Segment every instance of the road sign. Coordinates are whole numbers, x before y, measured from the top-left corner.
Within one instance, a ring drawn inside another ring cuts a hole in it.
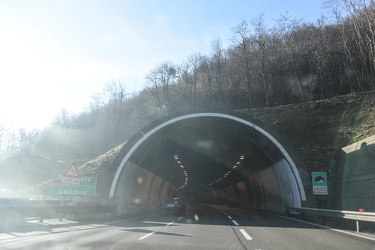
[[[89,186],[96,186],[97,179],[97,175],[95,172],[91,172],[82,171],[80,174],[79,184],[76,185]],[[53,181],[55,184],[62,183],[63,183],[62,181],[64,170],[55,170],[53,173]],[[70,184],[75,184],[73,183],[67,183]]]
[[[80,178],[80,175],[78,169],[75,164],[74,162],[64,171],[63,176],[67,177],[76,178]]]
[[[61,195],[74,195],[91,196],[95,196],[95,194],[96,188],[92,186],[69,185],[65,184],[56,184],[51,186],[50,194]]]
[[[328,195],[327,180],[327,173],[325,172],[312,172],[312,181],[313,191],[313,195]]]
[[[74,162],[64,171],[64,172],[62,176],[61,181],[62,183],[79,185],[80,181],[80,174]]]
[[[97,174],[93,172],[79,172],[78,169],[73,162],[66,170],[57,170],[53,172],[53,184],[50,191],[51,194],[66,195],[85,195],[90,196],[95,195],[97,178]]]

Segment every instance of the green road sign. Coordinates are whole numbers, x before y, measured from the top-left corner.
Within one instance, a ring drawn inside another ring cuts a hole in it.
[[[51,186],[50,193],[52,195],[72,195],[91,196],[95,196],[97,179],[97,174],[93,172],[84,172],[86,171],[79,172],[79,175],[75,176],[67,176],[63,174],[67,171],[61,170],[57,170],[53,172],[53,185]]]
[[[92,186],[71,185],[66,184],[55,184],[51,186],[50,194],[59,195],[74,195],[91,196],[95,196],[95,194],[96,188]]]
[[[81,177],[78,185],[83,186],[96,186],[97,178],[97,174],[93,172],[88,172],[82,171],[84,172],[80,172],[80,177]],[[53,182],[56,183],[61,183],[61,180],[63,176],[64,170],[57,170],[53,172]]]
[[[327,173],[325,172],[312,172],[312,178],[313,194],[316,195],[328,195],[327,180]]]

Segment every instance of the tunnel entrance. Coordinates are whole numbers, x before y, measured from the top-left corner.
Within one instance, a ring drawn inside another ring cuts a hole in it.
[[[134,203],[139,206],[156,207],[168,196],[179,196],[191,201],[211,203],[232,202],[251,208],[275,210],[283,210],[286,204],[297,206],[314,205],[314,200],[311,194],[306,194],[307,187],[311,186],[308,174],[304,167],[299,164],[298,158],[286,144],[277,140],[275,134],[256,121],[238,114],[210,113],[193,113],[164,118],[143,129],[130,140],[126,144],[120,153],[121,160],[114,178],[109,195],[116,198],[122,209],[127,205]]]

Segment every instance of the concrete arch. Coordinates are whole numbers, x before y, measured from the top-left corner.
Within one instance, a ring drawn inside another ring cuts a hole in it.
[[[201,113],[195,113],[185,114],[167,119],[152,126],[146,131],[140,131],[141,135],[140,138],[136,138],[128,147],[119,165],[113,180],[110,191],[110,197],[118,197],[119,183],[123,172],[130,159],[135,155],[137,150],[147,143],[152,143],[153,138],[161,131],[166,131],[173,126],[179,126],[189,121],[200,119],[216,119],[214,125],[223,121],[229,121],[233,124],[239,124],[250,131],[256,133],[254,144],[268,144],[265,146],[258,146],[264,154],[264,157],[275,158],[273,154],[281,155],[265,168],[260,170],[256,173],[246,177],[236,183],[232,183],[230,188],[231,192],[238,192],[232,196],[239,197],[246,197],[239,203],[246,203],[247,206],[267,209],[278,210],[282,209],[286,203],[296,206],[300,206],[308,201],[311,205],[312,200],[312,196],[306,193],[306,187],[310,186],[308,175],[303,166],[297,167],[295,160],[282,144],[273,135],[257,122],[248,120],[237,115],[223,113],[205,112]],[[161,189],[160,183],[164,181],[154,179],[148,187],[142,187],[150,190]],[[163,196],[171,195],[177,188],[171,189],[173,185],[170,183],[167,185],[169,192]],[[211,196],[207,193],[213,194],[211,190],[201,197]],[[217,188],[218,195],[228,195],[223,193]],[[249,201],[250,198],[257,198],[258,200]],[[158,199],[163,198],[160,193]],[[155,181],[159,185],[153,184]],[[301,179],[301,172],[303,177]]]

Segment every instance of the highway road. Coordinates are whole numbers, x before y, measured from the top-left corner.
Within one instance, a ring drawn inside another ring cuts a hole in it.
[[[280,217],[247,210],[240,208],[233,208],[222,206],[192,205],[186,215],[179,215],[171,213],[156,212],[137,217],[114,221],[108,221],[98,220],[94,222],[86,223],[66,220],[61,222],[57,220],[46,220],[43,224],[36,221],[28,222],[25,226],[9,230],[3,228],[0,232],[0,249],[114,249],[242,249],[262,250],[271,249],[302,249],[306,250],[331,249],[359,249],[363,250],[370,249],[375,250],[375,240],[365,239],[322,228]]]

